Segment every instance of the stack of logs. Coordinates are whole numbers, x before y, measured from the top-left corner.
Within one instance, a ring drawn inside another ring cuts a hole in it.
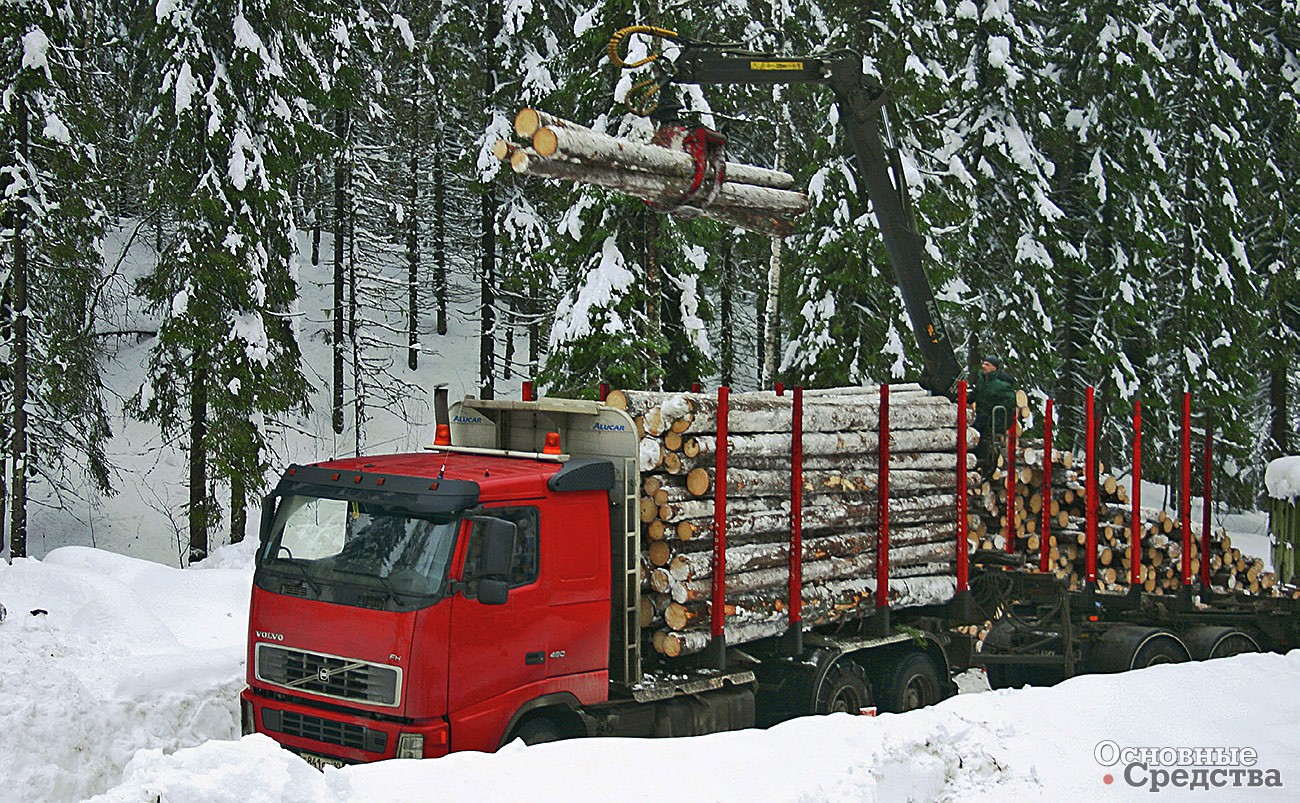
[[[1041,445],[1028,444],[1017,451],[1013,531],[1017,548],[1030,568],[1039,566],[1043,505],[1050,507],[1049,570],[1068,582],[1072,589],[1080,588],[1086,577],[1086,471],[1070,452],[1052,451],[1051,489],[1043,489],[1044,455]],[[1098,464],[1097,580],[1102,591],[1128,591],[1131,577],[1132,508],[1127,489]],[[1177,517],[1164,510],[1142,509],[1139,576],[1144,591],[1155,594],[1175,593],[1181,585],[1182,529]],[[1230,537],[1221,529],[1211,536],[1210,573],[1212,589],[1254,595],[1279,594],[1275,575],[1266,571],[1264,560],[1245,555],[1232,545]],[[1003,458],[989,480],[981,485],[980,518],[968,535],[973,549],[1004,549],[1007,526],[1007,468]],[[1191,573],[1194,579],[1200,576],[1201,527],[1192,526]]]
[[[794,177],[784,172],[718,160],[708,163],[700,162],[684,148],[690,131],[679,127],[662,129],[649,144],[614,137],[534,109],[526,108],[516,114],[514,132],[527,145],[501,140],[494,145],[494,155],[521,174],[601,186],[647,201],[658,208],[684,217],[703,216],[767,235],[783,236],[793,230],[793,219],[810,207],[807,195],[794,189]]]
[[[718,401],[713,395],[614,390],[605,402],[631,414],[641,435],[642,627],[653,630],[651,642],[657,651],[671,658],[700,651],[708,644],[713,561]],[[879,388],[808,390],[803,401],[802,620],[805,627],[870,615],[875,607],[879,445]],[[781,634],[788,628],[792,429],[792,397],[760,392],[731,394],[728,416],[726,492],[726,639],[732,645]],[[944,602],[953,595],[956,546],[956,407],[950,400],[928,396],[918,385],[891,386],[889,418],[890,474],[890,597],[894,607]],[[971,488],[979,488],[972,454],[966,464]]]

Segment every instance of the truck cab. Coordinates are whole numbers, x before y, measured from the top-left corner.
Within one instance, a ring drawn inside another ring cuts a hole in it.
[[[519,415],[481,402],[479,408],[457,405],[451,422],[461,448],[438,445],[424,452],[343,459],[290,468],[265,503],[250,612],[247,682],[242,701],[245,732],[264,732],[318,765],[368,761],[394,757],[436,757],[454,750],[496,750],[537,710],[595,705],[608,698],[611,662],[627,664],[623,649],[611,650],[614,570],[611,561],[626,538],[624,504],[615,504],[628,469],[619,435],[636,439],[635,428],[625,414],[593,403],[569,402]],[[584,438],[614,453],[575,459],[539,448],[548,436],[581,444]]]

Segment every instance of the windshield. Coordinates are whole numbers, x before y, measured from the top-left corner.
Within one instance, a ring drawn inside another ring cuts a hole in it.
[[[262,568],[285,573],[284,580],[320,599],[373,607],[374,595],[358,598],[356,588],[380,593],[380,597],[399,607],[410,607],[416,597],[427,603],[429,597],[442,596],[448,567],[460,521],[459,514],[410,514],[371,503],[295,495],[282,498],[263,550]]]

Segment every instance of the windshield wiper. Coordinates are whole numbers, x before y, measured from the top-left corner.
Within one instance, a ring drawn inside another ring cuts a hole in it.
[[[305,567],[294,559],[285,559],[277,558],[272,561],[272,566],[287,565],[291,566],[299,571],[304,581],[312,590],[318,598],[322,595],[322,588],[313,581]]]

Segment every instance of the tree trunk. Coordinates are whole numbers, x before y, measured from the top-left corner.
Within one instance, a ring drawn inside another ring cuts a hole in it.
[[[334,214],[333,263],[334,295],[332,353],[332,422],[335,433],[341,434],[344,430],[344,326],[343,322],[344,308],[345,270],[344,247],[345,229],[347,218],[347,192],[346,143],[348,134],[347,111],[337,107],[334,111],[335,145],[336,149],[334,171]]]
[[[778,367],[776,354],[779,346],[779,296],[782,268],[782,239],[773,235],[770,239],[771,247],[767,280],[766,305],[764,317],[765,324],[761,386],[766,388],[773,385]]]
[[[725,237],[722,249],[719,281],[720,303],[720,379],[723,386],[731,386],[734,381],[734,365],[735,359],[734,336],[733,290],[732,249],[733,238]]]
[[[485,399],[494,399],[496,317],[495,312],[496,254],[495,219],[495,185],[490,183],[482,188],[480,215],[481,233],[480,318],[480,338],[479,397]]]
[[[248,494],[243,475],[238,471],[233,471],[230,477],[230,509],[231,519],[230,544],[236,544],[242,542],[246,532],[247,522]]]
[[[1264,451],[1266,458],[1273,459],[1290,454],[1291,427],[1289,421],[1289,387],[1287,365],[1279,365],[1275,364],[1270,371],[1269,380],[1269,429],[1270,437]],[[1280,317],[1276,320],[1275,325],[1282,326]]]
[[[645,312],[647,329],[645,333],[647,339],[652,340],[657,339],[663,332],[660,307],[662,295],[660,269],[657,245],[657,238],[659,231],[659,218],[657,214],[645,213],[644,242],[646,287],[646,297]],[[650,366],[647,387],[657,390],[662,388],[663,361],[660,353],[656,352],[647,356]]]
[[[208,547],[209,510],[207,488],[206,416],[207,412],[207,369],[202,360],[196,357],[191,364],[189,463],[189,546],[187,564],[192,564],[207,557]]]
[[[29,268],[26,241],[26,222],[22,204],[16,204],[14,213],[13,266],[12,286],[13,290],[13,341],[11,358],[13,389],[12,426],[10,444],[12,503],[10,529],[11,538],[10,557],[26,557],[27,523],[28,429],[27,411],[28,391],[28,312],[27,285]],[[30,157],[29,120],[26,96],[17,101],[18,119],[16,137],[23,162],[27,163]]]
[[[445,139],[445,128],[441,120],[437,125],[437,144],[434,150],[433,180],[434,206],[433,256],[434,266],[434,288],[436,311],[436,334],[446,336],[448,329],[448,271],[446,247],[447,214],[446,205],[447,187],[447,170],[444,151]]]
[[[420,138],[419,67],[414,65],[412,69],[414,76],[411,104],[412,129],[409,142],[407,207],[405,220],[406,230],[407,282],[408,298],[408,368],[413,371],[418,368],[419,356],[419,213],[419,178],[420,174],[419,153]]]

